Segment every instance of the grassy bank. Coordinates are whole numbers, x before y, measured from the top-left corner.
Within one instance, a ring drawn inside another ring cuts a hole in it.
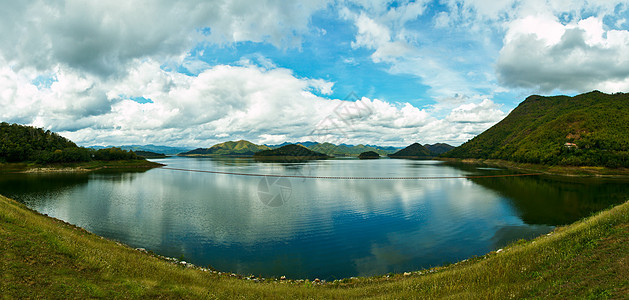
[[[148,169],[163,166],[163,164],[158,163],[145,160],[129,160],[107,161],[101,161],[96,160],[87,162],[65,163],[37,164],[38,163],[0,163],[0,173],[31,172],[84,172],[105,169],[118,169],[122,170],[143,169]]]
[[[555,166],[535,164],[520,163],[502,160],[486,159],[467,159],[445,158],[436,158],[436,159],[453,163],[475,164],[495,167],[499,167],[531,172],[542,173],[550,175],[573,176],[587,176],[610,177],[629,177],[629,169],[625,168],[614,168],[585,166]]]
[[[97,236],[58,220],[41,215],[12,200],[0,196],[0,295],[11,298],[40,297],[62,298],[107,297],[141,298],[148,297],[185,298],[222,298],[239,296],[249,298],[309,298],[313,297],[334,298],[374,297],[379,298],[509,298],[544,297],[567,298],[621,298],[629,292],[629,202],[569,226],[559,228],[552,233],[529,242],[516,243],[497,253],[493,253],[449,266],[403,274],[343,280],[324,284],[310,282],[270,280],[258,283],[179,264],[136,250]]]

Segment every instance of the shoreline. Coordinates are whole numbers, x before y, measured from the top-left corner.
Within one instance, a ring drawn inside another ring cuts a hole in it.
[[[26,259],[19,268],[9,268],[6,279],[0,286],[8,295],[23,296],[51,295],[52,290],[56,295],[119,296],[122,292],[125,298],[143,298],[148,296],[165,295],[180,298],[196,298],[210,291],[225,297],[243,295],[272,298],[278,293],[295,297],[322,297],[326,298],[379,297],[405,298],[420,295],[430,298],[463,295],[487,298],[557,296],[567,297],[598,293],[604,284],[611,295],[621,295],[627,288],[622,278],[625,273],[621,257],[629,239],[629,201],[599,212],[569,225],[557,227],[549,233],[527,241],[519,241],[483,255],[427,269],[365,277],[352,277],[331,281],[248,276],[201,267],[173,258],[164,257],[141,248],[136,248],[94,234],[80,227],[35,211],[12,199],[0,195],[0,237],[7,237],[9,263],[15,264],[21,254]],[[594,283],[583,283],[581,277],[598,270],[591,267],[602,265],[615,267],[615,273],[606,268],[601,273],[615,275],[611,281],[604,278]],[[20,247],[45,244],[49,246],[35,253],[25,253]],[[26,270],[35,281],[23,281],[13,275],[16,270]],[[78,280],[79,287],[67,286],[67,292],[58,294],[59,288],[73,283]],[[86,280],[90,281],[87,290],[80,284]],[[53,286],[41,286],[42,279]],[[54,268],[49,263],[50,257],[54,257]],[[555,285],[558,279],[564,283],[559,286]],[[611,244],[616,251],[608,251]],[[142,290],[140,294],[133,293],[138,289]],[[0,262],[0,269],[7,267]],[[30,242],[19,242],[21,238]]]
[[[448,163],[489,166],[494,167],[500,167],[514,170],[539,172],[545,175],[572,177],[591,177],[610,178],[629,179],[629,169],[625,168],[612,169],[604,167],[586,166],[553,166],[536,164],[520,163],[502,160],[492,159],[471,159],[451,158],[435,157],[434,159]]]
[[[4,163],[0,164],[0,174],[5,173],[40,174],[49,173],[80,173],[97,171],[102,170],[145,170],[166,166],[163,164],[146,160],[122,160],[120,161],[96,161],[73,163],[66,163],[42,165],[33,163]]]

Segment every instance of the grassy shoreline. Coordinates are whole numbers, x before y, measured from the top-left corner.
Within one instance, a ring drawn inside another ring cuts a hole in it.
[[[164,166],[163,164],[146,160],[120,160],[118,161],[93,161],[87,162],[65,163],[42,164],[32,163],[0,163],[0,173],[43,173],[66,172],[88,172],[106,169],[126,170],[149,169]]]
[[[511,169],[530,172],[543,173],[549,175],[551,175],[585,177],[612,177],[629,178],[629,169],[625,168],[617,168],[615,169],[603,167],[585,166],[554,166],[513,162],[509,161],[493,159],[469,159],[447,158],[438,157],[434,159],[453,163],[472,164],[506,168]]]
[[[347,279],[323,284],[306,281],[268,280],[261,282],[239,279],[229,274],[220,274],[206,269],[187,266],[100,237],[62,221],[42,215],[13,200],[0,196],[0,294],[6,297],[58,298],[111,297],[134,298],[156,297],[167,298],[225,298],[229,297],[260,298],[440,298],[445,297],[468,298],[516,298],[539,297],[566,298],[621,298],[629,292],[629,202],[617,206],[528,242],[523,241],[510,245],[502,250],[447,266],[401,274],[363,278]]]

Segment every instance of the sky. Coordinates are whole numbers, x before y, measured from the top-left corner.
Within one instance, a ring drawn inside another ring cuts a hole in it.
[[[261,144],[307,141],[394,146],[443,142],[458,146],[497,123],[529,95],[573,95],[594,90],[610,93],[629,92],[629,1],[599,0],[526,0],[356,1],[204,0],[104,1],[70,0],[24,1],[0,0],[0,121],[36,126],[59,133],[82,146],[144,144],[192,147],[208,147],[219,142],[244,139]]]

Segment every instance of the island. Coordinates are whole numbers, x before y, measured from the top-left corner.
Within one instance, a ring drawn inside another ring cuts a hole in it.
[[[276,149],[259,151],[254,154],[253,158],[257,160],[268,161],[302,161],[322,159],[327,159],[331,157],[325,154],[313,151],[309,149],[302,145],[296,144],[289,144]]]
[[[366,152],[360,153],[358,157],[360,159],[379,159],[380,157],[381,156],[377,153],[373,151],[368,151]]]

